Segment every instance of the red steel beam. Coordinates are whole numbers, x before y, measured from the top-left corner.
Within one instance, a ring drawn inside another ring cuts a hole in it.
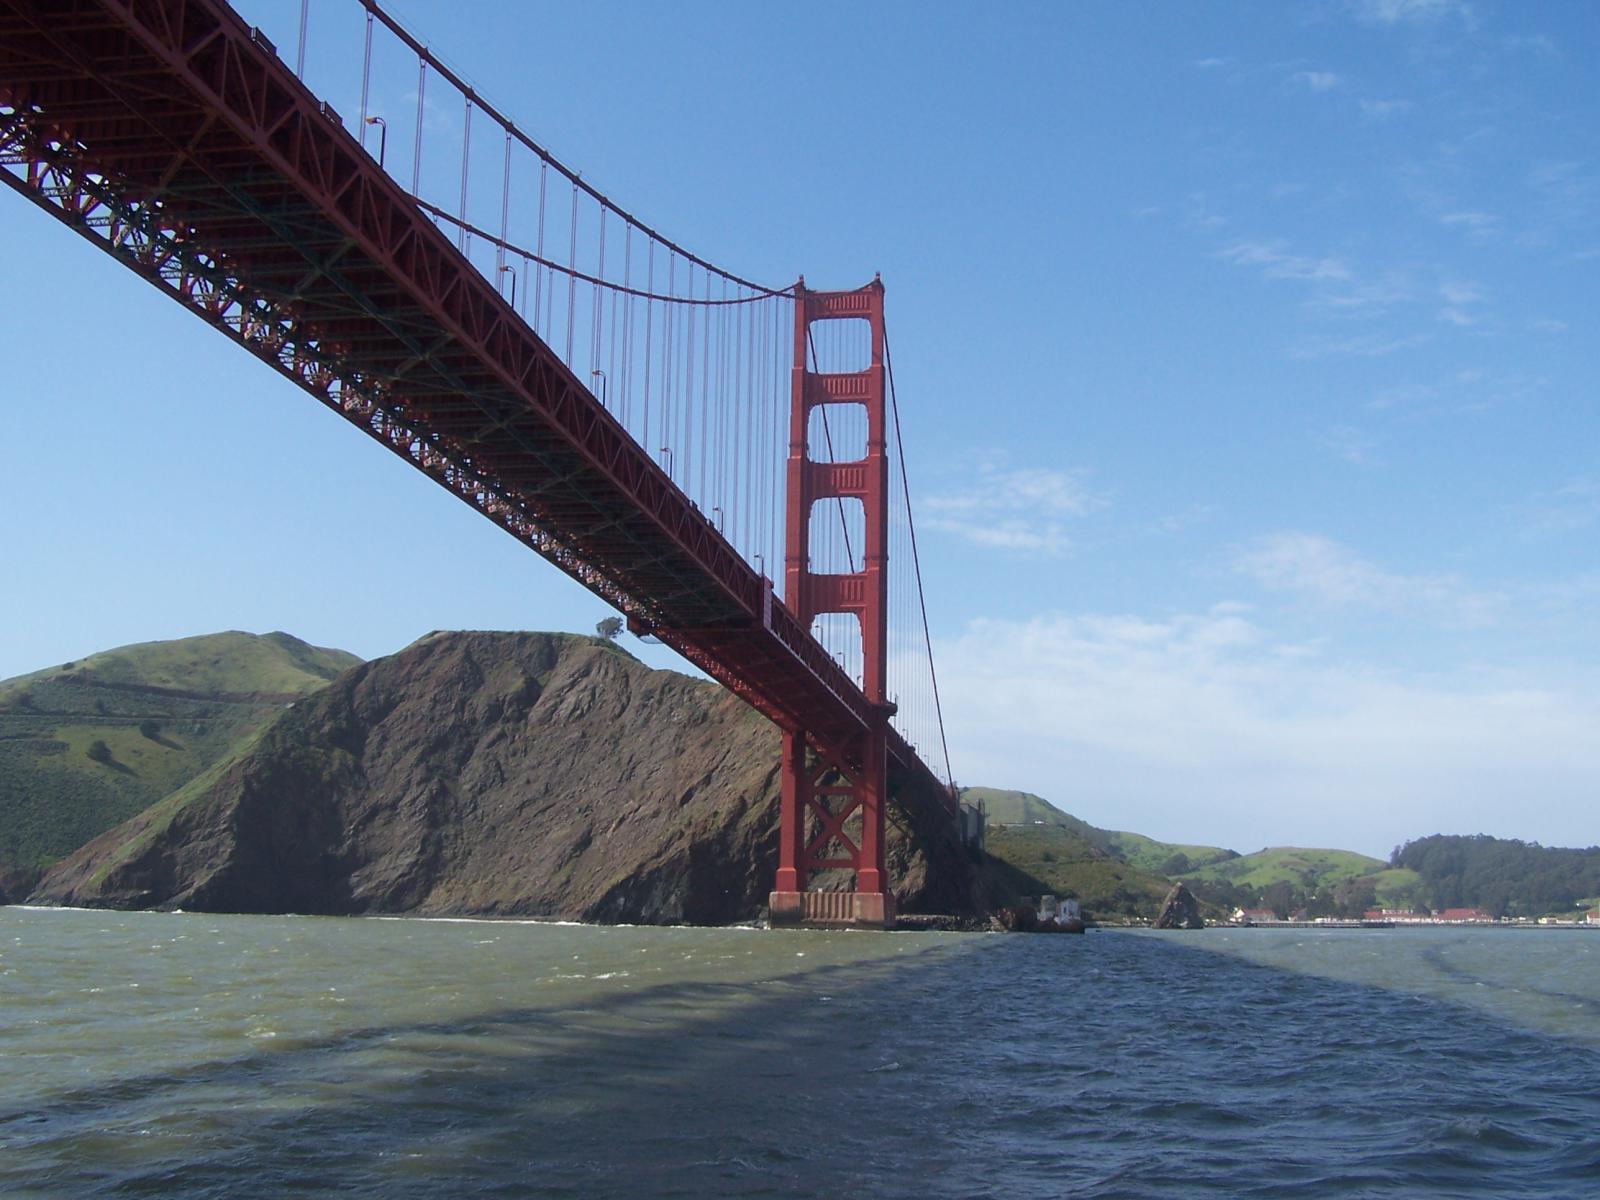
[[[159,287],[627,614],[779,724],[843,745],[873,719],[868,699],[699,510],[384,171],[222,0],[0,0],[0,149],[6,182]],[[932,779],[932,773],[896,734],[889,750],[902,769]]]

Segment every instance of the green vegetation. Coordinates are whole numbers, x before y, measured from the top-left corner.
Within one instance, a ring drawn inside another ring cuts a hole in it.
[[[1128,831],[1098,831],[1104,833],[1106,849],[1143,870],[1172,878],[1203,865],[1226,862],[1237,857],[1237,852],[1214,846],[1169,843]]]
[[[989,826],[1049,826],[1067,829],[1106,853],[1150,874],[1174,875],[1201,865],[1237,858],[1235,851],[1213,846],[1167,843],[1137,833],[1101,829],[1063,811],[1039,796],[1026,792],[969,786],[961,791],[962,799],[970,803],[983,802]],[[1182,862],[1174,862],[1181,854]]]
[[[1283,918],[1303,908],[1310,917],[1358,917],[1377,904],[1375,877],[1386,865],[1380,860],[1345,850],[1277,847],[1214,864],[1180,875],[1200,899],[1221,909],[1267,907]]]
[[[1245,888],[1260,889],[1282,881],[1309,892],[1347,880],[1357,879],[1383,870],[1386,864],[1381,860],[1345,850],[1279,847],[1270,848],[1184,873],[1184,878],[1198,880],[1223,880]]]
[[[290,700],[318,690],[359,659],[344,652],[318,649],[280,632],[262,636],[234,632],[123,647],[0,683],[0,866],[36,872],[182,786],[264,724]]]
[[[1006,903],[1016,903],[1020,896],[1047,892],[1079,900],[1087,914],[1098,917],[1119,916],[1153,917],[1171,884],[1167,880],[1135,868],[1104,851],[1076,833],[1061,826],[990,827],[987,833],[987,855],[1021,877],[1006,885],[1014,890],[1017,882],[1028,885],[1025,892],[1000,897]],[[998,885],[1007,877],[997,871],[985,873]]]
[[[1391,867],[1414,871],[1425,903],[1435,910],[1451,907],[1482,907],[1496,916],[1537,916],[1549,914],[1571,914],[1600,890],[1600,846],[1583,849],[1550,848],[1514,839],[1501,839],[1483,835],[1468,836],[1434,835],[1398,846],[1391,857]]]
[[[102,652],[74,662],[0,682],[0,705],[5,705],[15,694],[32,693],[33,706],[41,708],[40,685],[71,683],[103,687],[157,688],[214,697],[223,696],[288,699],[316,690],[362,660],[344,651],[316,648],[280,631],[262,635],[233,631],[169,641],[136,644]]]
[[[966,787],[961,789],[961,800],[973,804],[980,803],[984,806],[989,826],[1042,824],[1069,828],[1088,827],[1083,823],[1063,812],[1042,798],[1027,792],[979,787]]]

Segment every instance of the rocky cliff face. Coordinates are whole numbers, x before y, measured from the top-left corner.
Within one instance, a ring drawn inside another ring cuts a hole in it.
[[[540,634],[433,634],[396,655],[357,667],[285,712],[248,747],[134,819],[91,842],[49,872],[32,898],[67,904],[249,912],[522,914],[605,921],[715,923],[751,918],[765,903],[775,866],[778,740],[770,724],[717,686],[645,667],[617,648],[592,638]],[[928,815],[927,798],[905,797],[891,828],[890,853],[902,907],[961,912],[971,906],[971,867],[952,830]]]

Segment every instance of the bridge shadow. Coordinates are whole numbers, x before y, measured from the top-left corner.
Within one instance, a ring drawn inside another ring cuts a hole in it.
[[[73,1089],[0,1114],[0,1146],[9,1147],[10,1171],[0,1161],[0,1193],[27,1196],[30,1183],[46,1178],[48,1195],[270,1196],[333,1192],[390,1196],[839,1195],[860,1185],[862,1163],[886,1137],[900,1143],[937,1134],[914,1116],[920,1104],[896,1093],[900,1063],[882,1058],[874,1032],[914,997],[937,994],[943,971],[973,940],[949,937],[911,952],[734,982],[682,981],[616,991],[581,1001],[509,1007],[444,1020],[381,1024]],[[761,934],[791,940],[802,953],[811,934]],[[917,1194],[909,1179],[903,1193],[886,1181],[879,1194]]]

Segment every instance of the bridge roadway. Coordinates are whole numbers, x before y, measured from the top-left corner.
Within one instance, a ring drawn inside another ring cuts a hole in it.
[[[824,745],[849,747],[876,716],[864,694],[689,499],[322,103],[305,88],[264,37],[219,0],[0,0],[0,177],[626,613],[633,628],[657,636],[785,729],[804,731]],[[915,793],[947,794],[915,752],[890,729],[890,765],[933,786]],[[83,313],[86,337],[106,314]]]

